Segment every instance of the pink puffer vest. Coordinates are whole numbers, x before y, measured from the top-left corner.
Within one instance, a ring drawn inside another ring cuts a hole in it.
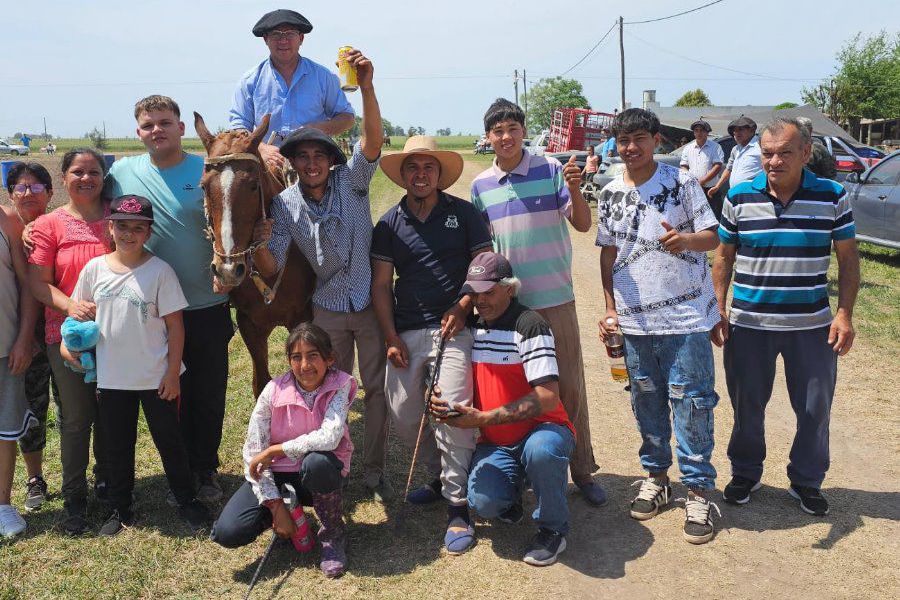
[[[341,371],[333,369],[327,373],[314,402],[312,410],[309,409],[295,386],[292,373],[289,372],[273,381],[275,388],[271,403],[270,443],[274,445],[285,442],[320,428],[329,405],[336,393],[349,379],[351,383],[349,400],[351,405],[356,396],[357,386],[355,378]],[[342,475],[346,476],[349,470],[353,448],[349,433],[349,427],[345,424],[342,438],[333,452],[343,464]],[[287,456],[274,461],[271,466],[272,471],[285,472],[298,472],[300,465],[299,461],[290,460]]]

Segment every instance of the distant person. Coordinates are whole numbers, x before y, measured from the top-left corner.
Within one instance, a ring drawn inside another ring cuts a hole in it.
[[[143,154],[121,158],[113,164],[110,174],[116,196],[131,194],[147,198],[153,206],[154,222],[147,248],[174,269],[188,304],[183,311],[185,338],[183,360],[187,368],[181,379],[181,395],[179,403],[179,419],[200,501],[212,503],[222,500],[222,491],[217,474],[225,410],[229,360],[228,345],[234,333],[226,290],[218,286],[211,274],[212,247],[206,236],[205,197],[199,183],[204,171],[204,157],[184,152],[182,145],[185,126],[180,117],[180,107],[171,97],[152,95],[138,101],[134,108],[138,136],[148,151]],[[171,506],[177,505],[177,497],[170,491],[166,499]]]
[[[603,128],[602,132],[606,139],[601,147],[600,153],[601,161],[608,164],[612,157],[618,156],[615,137],[612,136],[608,128]]]
[[[292,10],[280,9],[264,14],[252,29],[253,36],[262,37],[271,55],[245,74],[241,79],[235,92],[230,113],[230,126],[234,129],[254,130],[265,114],[271,113],[269,129],[259,147],[262,158],[268,165],[281,165],[285,160],[277,151],[290,133],[302,127],[316,128],[331,136],[336,136],[354,127],[354,111],[342,90],[337,76],[325,67],[298,54],[305,35],[311,31],[313,26],[305,17]],[[276,134],[272,144],[268,144],[272,131]]]
[[[29,291],[27,283],[27,268],[21,240],[22,224],[13,209],[0,205],[0,539],[11,538],[20,534],[26,529],[26,523],[20,514],[11,504],[11,490],[14,477],[17,443],[36,420],[29,407],[25,392],[24,377],[32,360],[33,338],[39,307]]]
[[[716,195],[710,196],[709,191],[715,184],[724,162],[724,154],[722,148],[716,141],[709,139],[711,128],[709,123],[701,119],[690,125],[695,139],[695,143],[689,143],[683,147],[680,163],[681,169],[686,170],[697,179],[703,189],[717,220],[721,214],[721,199],[713,200]]]
[[[760,140],[764,171],[751,181],[739,183],[728,192],[719,228],[720,245],[714,262],[713,277],[721,320],[714,331],[713,342],[724,346],[724,363],[727,386],[735,416],[728,452],[733,477],[722,493],[726,502],[744,505],[761,485],[766,450],[764,421],[766,407],[771,397],[779,353],[782,357],[789,399],[796,416],[796,430],[787,467],[790,495],[799,501],[802,511],[819,517],[829,513],[828,502],[820,490],[830,464],[829,424],[836,383],[838,358],[849,353],[855,338],[852,314],[860,282],[860,268],[851,203],[845,189],[834,181],[818,178],[804,167],[811,153],[809,131],[796,118],[777,118],[765,127]],[[833,247],[837,260],[837,312],[832,316],[829,299],[828,269]],[[734,271],[731,311],[726,312],[726,300]]]
[[[612,123],[625,170],[604,187],[599,196],[597,245],[601,247],[600,267],[606,310],[600,321],[600,337],[604,340],[620,328],[624,335],[626,365],[630,382],[631,402],[641,440],[639,455],[642,468],[648,473],[630,507],[630,516],[641,521],[653,518],[673,500],[668,471],[672,464],[671,436],[674,429],[675,451],[683,485],[688,488],[682,536],[693,545],[708,542],[715,532],[710,495],[715,488],[716,471],[711,461],[714,444],[713,413],[719,399],[714,386],[715,365],[709,333],[719,321],[706,253],[717,246],[716,220],[694,175],[654,160],[654,149],[659,143],[659,120],[651,111],[635,108],[620,112]]]
[[[725,168],[716,184],[707,190],[707,197],[715,197],[727,181],[730,189],[741,182],[751,180],[762,171],[762,161],[758,136],[756,135],[757,123],[744,115],[729,123],[727,130],[737,143],[732,149]]]
[[[520,285],[509,262],[500,254],[489,252],[477,255],[470,264],[463,291],[473,296],[480,316],[475,328],[472,367],[474,378],[474,406],[458,405],[439,388],[435,389],[432,411],[440,423],[464,431],[478,428],[480,432],[468,480],[468,503],[483,518],[517,525],[524,517],[523,494],[528,486],[533,490],[537,505],[532,515],[538,529],[526,548],[523,561],[536,567],[554,564],[565,549],[570,526],[567,492],[569,461],[574,449],[576,432],[560,400],[560,369],[555,349],[556,340],[550,326],[539,314],[519,302],[517,295]],[[455,417],[445,416],[450,408],[461,414]]]
[[[597,173],[599,169],[600,160],[600,156],[595,153],[595,145],[592,144],[588,146],[588,154],[585,161],[585,166],[582,173],[584,179],[589,180],[589,177]]]
[[[572,247],[568,226],[585,233],[593,225],[590,209],[580,190],[581,170],[572,157],[566,165],[549,156],[535,156],[524,150],[525,114],[518,105],[501,98],[492,103],[484,115],[484,125],[487,138],[496,153],[492,166],[478,175],[472,183],[472,203],[479,209],[491,228],[495,251],[503,255],[520,275],[522,303],[537,311],[550,324],[556,339],[556,351],[561,371],[559,379],[561,401],[578,433],[570,466],[573,481],[589,503],[599,506],[606,502],[606,492],[591,476],[598,469],[592,449],[582,351],[572,276]]]
[[[45,338],[45,322],[43,311],[39,311],[36,322],[34,336],[35,350],[24,378],[25,393],[29,408],[37,419],[19,440],[19,445],[26,468],[26,485],[24,506],[27,511],[37,510],[46,502],[48,495],[47,484],[43,476],[43,453],[47,439],[47,418],[50,400],[51,371]],[[34,221],[45,213],[53,194],[52,177],[45,167],[35,162],[14,164],[7,177],[7,188],[13,207],[20,222],[27,229],[33,228]],[[56,390],[54,394],[58,402],[59,394]]]
[[[472,405],[471,357],[473,340],[469,324],[473,306],[471,297],[461,291],[471,258],[492,248],[491,235],[479,211],[469,202],[445,192],[462,174],[464,161],[459,153],[439,150],[434,137],[414,136],[408,139],[402,152],[385,156],[380,166],[389,179],[406,190],[402,199],[382,216],[374,228],[371,252],[373,269],[372,300],[384,339],[387,359],[386,392],[396,434],[410,449],[416,445],[425,391],[422,386],[443,337],[445,345],[439,379],[446,398],[456,404]],[[417,505],[435,501],[443,497],[447,503],[447,529],[444,542],[449,554],[461,554],[475,545],[475,532],[466,504],[466,484],[475,443],[474,433],[440,424],[425,429],[418,453],[431,479],[427,485],[410,493],[406,500]]]
[[[188,306],[174,271],[168,264],[145,249],[153,224],[153,210],[149,199],[133,195],[123,195],[112,201],[108,221],[108,231],[115,248],[108,254],[94,258],[82,269],[72,295],[72,301],[92,303],[95,307],[95,317],[76,316],[76,320],[94,320],[100,329],[100,338],[96,346],[98,425],[104,431],[109,507],[98,535],[112,536],[135,523],[134,502],[135,456],[139,412],[141,408],[162,463],[167,480],[177,499],[179,515],[194,532],[209,521],[209,512],[195,497],[194,481],[178,421],[178,401],[180,394],[180,376],[185,368],[181,359],[185,336],[181,311]],[[61,352],[68,362],[78,364],[77,359],[62,343]]]
[[[797,121],[803,126],[812,140],[811,153],[808,161],[806,167],[812,171],[817,177],[834,180],[837,173],[835,158],[819,140],[813,137],[813,124],[812,120],[806,117],[797,117]]]
[[[28,148],[30,148],[30,145],[31,139],[28,135],[23,133],[21,136],[21,143]]]

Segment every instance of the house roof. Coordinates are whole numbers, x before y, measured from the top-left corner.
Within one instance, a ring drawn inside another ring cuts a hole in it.
[[[805,105],[793,108],[776,110],[774,106],[747,106],[668,107],[657,107],[653,109],[662,124],[689,132],[691,123],[701,118],[711,124],[713,136],[726,135],[728,123],[742,115],[755,120],[760,128],[777,116],[806,117],[812,121],[814,133],[839,137],[849,140],[854,139],[847,132],[823,114],[814,105]]]

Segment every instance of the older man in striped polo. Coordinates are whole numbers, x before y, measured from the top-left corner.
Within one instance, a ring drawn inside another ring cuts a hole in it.
[[[733,478],[723,491],[726,502],[743,505],[760,485],[766,451],[764,435],[764,412],[773,388],[777,355],[783,358],[789,397],[798,422],[787,468],[791,496],[800,501],[801,510],[819,517],[828,513],[828,503],[820,491],[829,463],[829,418],[836,382],[838,357],[850,351],[854,338],[852,315],[860,278],[854,221],[846,192],[837,182],[818,178],[804,167],[812,151],[809,131],[794,118],[778,118],[764,128],[760,139],[763,173],[732,188],[724,202],[719,232],[721,241],[713,268],[713,281],[723,321],[712,332],[714,342],[723,346],[727,386],[736,417],[728,450]],[[827,274],[833,246],[838,262],[838,302],[834,317],[829,304]],[[727,291],[734,271],[733,297],[730,315],[725,312]]]

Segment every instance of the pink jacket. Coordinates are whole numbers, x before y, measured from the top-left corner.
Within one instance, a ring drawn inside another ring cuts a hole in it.
[[[326,376],[315,399],[312,410],[308,409],[306,404],[294,385],[292,372],[289,372],[273,381],[275,388],[271,403],[270,444],[280,444],[320,428],[329,404],[337,391],[351,378],[351,384],[349,401],[351,404],[357,392],[357,384],[353,377],[341,371],[331,370]],[[353,448],[348,427],[345,423],[343,435],[334,453],[343,464],[342,475],[348,475]],[[298,462],[285,456],[274,461],[271,466],[272,472],[297,472],[300,466]]]

